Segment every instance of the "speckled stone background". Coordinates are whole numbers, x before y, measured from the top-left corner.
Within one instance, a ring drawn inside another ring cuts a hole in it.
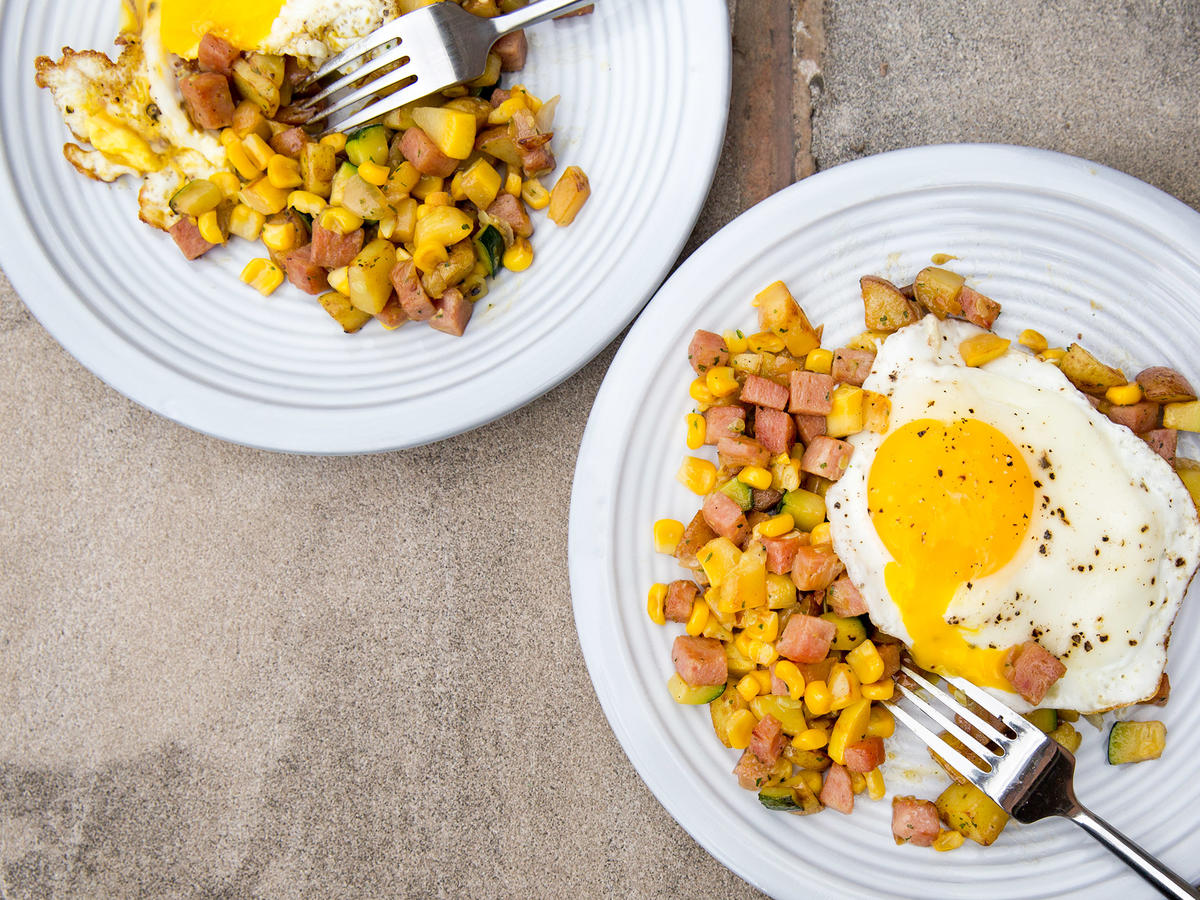
[[[0,898],[582,897],[758,896],[690,840],[643,787],[610,731],[590,686],[574,632],[566,567],[566,525],[574,460],[592,400],[616,346],[529,407],[474,433],[414,451],[347,459],[297,459],[224,444],[155,417],[108,389],[56,346],[4,281],[0,293]],[[874,1],[729,0],[735,39],[735,94],[725,158],[689,250],[759,197],[812,170],[888,149],[951,140],[1014,142],[1058,149],[1112,164],[1200,206],[1200,4],[1178,0],[1096,3],[1082,0]],[[773,121],[786,134],[765,164],[761,123]],[[771,88],[755,76],[775,71]]]

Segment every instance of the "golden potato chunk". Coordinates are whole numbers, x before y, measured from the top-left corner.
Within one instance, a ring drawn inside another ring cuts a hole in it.
[[[907,299],[895,285],[885,279],[874,276],[865,276],[860,279],[860,285],[864,306],[866,329],[875,331],[892,332],[916,321],[919,315],[916,305]]]
[[[985,846],[994,842],[1009,820],[1008,814],[977,787],[969,783],[951,785],[934,801],[940,816],[947,825],[967,838]]]
[[[1174,464],[1177,473],[1191,496],[1195,506],[1200,510],[1200,461],[1180,457],[1176,457]]]
[[[319,301],[328,314],[338,322],[346,333],[355,333],[367,322],[371,320],[371,315],[356,308],[352,305],[349,298],[335,291],[331,291],[320,296]]]
[[[918,304],[941,319],[951,316],[960,316],[964,312],[959,298],[964,282],[964,277],[949,270],[936,267],[927,267],[919,272],[914,281],[913,288],[915,298]]]
[[[1101,363],[1089,352],[1076,343],[1072,343],[1061,360],[1060,367],[1063,373],[1077,388],[1086,393],[1103,395],[1108,388],[1126,384],[1126,378],[1120,370]]]
[[[1145,369],[1137,375],[1135,380],[1142,388],[1146,399],[1161,403],[1173,403],[1190,401],[1197,399],[1197,394],[1185,377],[1176,371],[1167,367],[1157,366]]]
[[[1200,399],[1188,402],[1176,403],[1169,403],[1163,406],[1163,424],[1164,428],[1170,428],[1192,432],[1200,432]]]
[[[770,332],[782,339],[789,353],[796,357],[802,357],[820,346],[820,334],[811,324],[803,310],[794,299],[786,285],[781,281],[776,281],[755,295],[761,332]]]

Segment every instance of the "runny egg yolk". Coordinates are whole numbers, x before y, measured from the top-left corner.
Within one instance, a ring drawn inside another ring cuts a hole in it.
[[[974,646],[966,638],[967,630],[945,622],[946,611],[957,590],[1000,569],[1017,554],[1032,518],[1034,495],[1032,476],[1016,446],[996,428],[974,418],[945,423],[926,418],[899,427],[881,443],[872,464],[868,481],[868,502],[873,525],[893,559],[884,569],[885,585],[909,632],[914,660],[924,669],[964,677],[978,685],[1009,689],[1001,667],[1005,650]]]
[[[168,51],[187,58],[195,58],[199,41],[208,32],[214,32],[242,50],[254,50],[268,36],[285,0],[159,0],[161,8],[161,33],[163,44]]]

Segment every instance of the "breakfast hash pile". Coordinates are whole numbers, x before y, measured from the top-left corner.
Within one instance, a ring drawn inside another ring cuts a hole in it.
[[[502,76],[524,68],[528,47],[523,31],[499,39],[481,77],[402,107],[376,125],[317,138],[303,128],[308,114],[293,104],[293,91],[319,63],[375,30],[384,21],[426,4],[427,0],[261,0],[217,5],[190,0],[125,0],[117,60],[96,51],[65,48],[58,62],[44,56],[36,61],[38,85],[49,89],[76,142],[66,143],[63,154],[80,173],[106,182],[127,175],[140,179],[139,216],[147,224],[170,233],[186,258],[193,261],[234,237],[263,245],[266,254],[246,263],[241,279],[266,296],[286,281],[314,297],[348,334],[375,318],[387,330],[415,320],[452,335],[462,335],[474,308],[500,270],[523,271],[534,261],[532,211],[543,211],[559,227],[571,224],[591,194],[586,174],[570,165],[551,183],[557,163],[551,142],[558,96],[543,100],[520,83],[500,87]],[[492,18],[524,5],[524,0],[460,0],[464,10]]]
[[[1172,623],[1200,558],[1200,462],[1176,456],[1178,430],[1200,431],[1200,400],[1181,373],[1156,365],[1130,379],[1080,346],[1052,347],[1043,335],[1027,328],[1014,343],[992,331],[1001,306],[948,269],[930,266],[903,288],[875,275],[861,278],[866,330],[843,347],[829,348],[782,281],[757,294],[758,333],[696,331],[688,349],[694,410],[685,417],[688,449],[715,448],[716,459],[687,455],[676,478],[704,502],[689,523],[664,518],[653,524],[656,551],[674,556],[688,577],[650,587],[646,610],[655,624],[679,623],[668,690],[679,704],[707,704],[718,740],[742,753],[733,774],[769,809],[807,815],[829,807],[849,815],[860,793],[878,801],[888,794],[882,769],[896,724],[888,707],[905,664],[925,673],[961,676],[990,690],[1073,753],[1083,740],[1075,725],[1081,715],[1099,727],[1101,712],[1167,702],[1166,650]],[[937,798],[891,797],[894,840],[943,850],[995,841],[1009,819],[1005,811],[935,755],[952,781]],[[1107,760],[1118,765],[1157,758],[1166,746],[1163,722],[1129,720],[1111,725]]]

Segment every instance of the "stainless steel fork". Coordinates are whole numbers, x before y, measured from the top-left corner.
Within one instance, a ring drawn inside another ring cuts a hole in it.
[[[298,115],[307,115],[305,125],[321,124],[321,131],[346,131],[379,119],[401,106],[455,84],[475,80],[484,73],[489,49],[503,36],[586,5],[594,0],[537,0],[509,14],[489,19],[473,15],[454,2],[438,2],[391,20],[320,67],[296,87],[299,94],[317,84],[321,90],[293,104]],[[326,78],[341,73],[334,81],[321,85]]]
[[[1053,816],[1064,816],[1079,825],[1167,897],[1189,900],[1200,898],[1200,892],[1078,802],[1073,791],[1074,757],[1070,752],[991,695],[960,678],[944,678],[1001,725],[997,726],[964,706],[907,665],[901,671],[918,686],[916,690],[897,681],[899,694],[957,739],[976,759],[969,758],[947,743],[910,711],[894,700],[890,706],[897,719],[916,733],[933,751],[1021,823],[1029,823]],[[952,720],[956,714],[987,741],[982,741]],[[946,708],[948,715],[929,700]]]

